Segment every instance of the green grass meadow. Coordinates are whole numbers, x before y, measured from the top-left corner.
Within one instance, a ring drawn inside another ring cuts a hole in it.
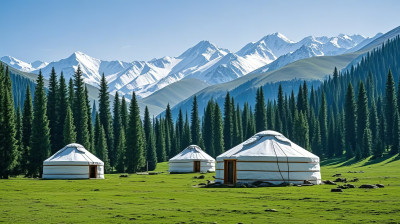
[[[131,175],[127,178],[120,178],[118,174],[110,174],[103,180],[44,180],[21,178],[12,178],[8,180],[0,180],[0,222],[9,223],[167,223],[374,223],[400,223],[400,161],[397,156],[372,161],[366,160],[356,163],[340,160],[327,160],[322,163],[322,179],[334,180],[333,174],[341,173],[344,178],[352,179],[356,177],[361,180],[354,185],[383,183],[386,188],[374,189],[346,189],[341,193],[330,193],[331,185],[324,185],[305,187],[236,188],[209,188],[193,187],[200,183],[205,183],[207,179],[212,180],[213,173],[207,174],[204,180],[194,179],[195,174],[167,174],[168,163],[158,164],[157,170],[166,172],[158,175]],[[364,171],[364,173],[348,173],[348,171]],[[268,212],[267,209],[274,209],[278,212]]]

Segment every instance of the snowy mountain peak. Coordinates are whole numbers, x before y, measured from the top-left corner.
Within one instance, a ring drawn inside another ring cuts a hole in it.
[[[295,43],[288,38],[282,34],[278,32],[271,34],[266,36],[262,38],[262,40],[266,40],[267,42],[272,41],[280,40],[288,43]]]

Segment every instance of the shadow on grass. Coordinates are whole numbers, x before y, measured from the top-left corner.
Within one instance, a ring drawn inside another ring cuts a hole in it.
[[[329,159],[325,159],[322,161],[320,163],[321,166],[331,166],[340,164],[346,161],[346,159],[343,155],[342,157],[331,158]]]
[[[385,164],[395,161],[399,159],[400,158],[396,155],[395,155],[386,154],[381,157],[377,158],[371,157],[363,164],[360,166],[366,166],[375,164],[380,163],[384,161],[388,160]]]
[[[393,155],[389,154],[385,154],[381,157],[377,158],[371,157],[364,159],[357,159],[354,157],[350,159],[348,159],[344,156],[338,157],[336,158],[326,159],[320,162],[321,167],[322,166],[333,166],[337,165],[339,167],[343,167],[353,165],[359,163],[359,167],[362,167],[380,163],[385,162],[384,164],[388,164],[395,161],[400,160],[400,156],[399,154]]]

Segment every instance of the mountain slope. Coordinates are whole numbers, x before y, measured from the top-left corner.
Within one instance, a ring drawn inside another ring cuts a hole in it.
[[[287,81],[294,80],[322,80],[332,73],[335,66],[340,70],[346,69],[348,65],[358,61],[360,58],[375,47],[379,47],[382,43],[400,34],[400,27],[399,27],[375,39],[365,46],[356,52],[348,53],[336,56],[324,56],[308,58],[296,61],[274,71],[256,73],[252,73],[232,81],[225,83],[208,87],[197,93],[196,94],[200,112],[202,112],[208,100],[212,98],[218,102],[222,102],[227,91],[231,91],[231,96],[233,96],[240,105],[247,101],[252,105],[252,101],[243,98],[243,96],[253,96],[254,89],[263,86],[267,86],[277,82],[286,81],[288,85],[293,85]],[[180,107],[184,110],[190,111],[193,97],[192,97],[173,107],[173,114],[176,115]],[[276,96],[275,92],[272,96]]]

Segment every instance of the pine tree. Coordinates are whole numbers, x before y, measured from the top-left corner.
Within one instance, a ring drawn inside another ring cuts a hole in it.
[[[258,90],[257,88],[256,101],[255,110],[256,128],[256,132],[267,130],[267,115],[265,102],[264,95],[262,87],[261,86]]]
[[[57,134],[56,132],[57,138],[55,139],[59,139],[55,142],[54,148],[60,149],[64,147],[64,140],[63,142],[64,136],[64,123],[66,119],[67,109],[70,108],[70,111],[71,109],[71,105],[69,105],[68,96],[68,91],[65,79],[62,72],[61,73],[59,81],[58,98],[58,107],[57,105],[58,111],[58,120],[57,122],[59,127],[57,129]],[[71,118],[72,120],[72,111],[71,111],[70,112]]]
[[[47,102],[46,93],[45,93],[43,77],[40,70],[39,73],[35,92],[33,112],[32,130],[31,134],[30,143],[31,147],[30,154],[30,162],[29,175],[35,177],[42,177],[43,167],[43,161],[49,157],[51,148],[50,141],[50,136],[49,123],[46,112],[47,110]]]
[[[347,91],[345,103],[345,138],[346,152],[346,156],[348,159],[355,155],[354,154],[356,149],[356,138],[354,137],[357,132],[356,131],[356,111],[357,111],[355,102],[354,97],[354,93],[353,88],[351,83],[350,82]]]
[[[320,128],[319,121],[317,120],[315,120],[314,127],[314,133],[312,141],[312,152],[317,155],[320,155],[322,153],[321,148],[321,139]]]
[[[90,152],[94,152],[94,133],[92,119],[92,111],[90,105],[89,97],[88,95],[88,91],[85,85],[85,102],[87,110],[86,109],[87,115],[87,124],[89,140],[89,144],[88,149]]]
[[[141,119],[140,118],[140,111],[137,102],[135,93],[133,91],[132,98],[129,113],[129,118],[127,130],[128,130],[127,135],[126,148],[126,164],[127,172],[135,172],[142,171],[145,165],[144,150],[144,146],[145,146]]]
[[[362,157],[364,158],[368,158],[366,157],[370,156],[372,149],[372,141],[371,132],[369,128],[365,128],[362,140]]]
[[[67,106],[67,111],[64,122],[63,137],[63,145],[67,145],[76,142],[76,134],[75,127],[73,119],[72,112],[69,106]]]
[[[104,129],[106,138],[111,168],[115,166],[116,154],[116,153],[113,146],[114,146],[114,139],[112,127],[112,120],[110,106],[108,87],[107,81],[106,80],[104,75],[103,73],[100,84],[99,99],[99,114],[100,122]],[[127,135],[128,137],[128,132]]]
[[[161,122],[156,118],[155,126],[156,136],[156,150],[157,160],[159,162],[165,162],[166,160],[165,142],[164,137],[164,131],[163,133]]]
[[[204,117],[203,135],[201,136],[204,136],[205,152],[213,157],[215,157],[214,144],[214,107],[215,105],[213,100],[209,100],[207,105],[206,110]]]
[[[327,156],[328,158],[332,158],[334,156],[336,148],[337,147],[335,143],[336,135],[335,119],[333,111],[333,109],[331,109],[329,124],[328,139],[327,152]]]
[[[397,109],[394,113],[394,117],[393,122],[394,120],[393,127],[393,144],[391,148],[390,153],[391,155],[395,155],[395,154],[399,153],[400,149],[400,117],[398,112]]]
[[[386,127],[386,142],[389,146],[394,144],[393,139],[394,133],[393,135],[393,130],[396,124],[395,125],[394,119],[395,111],[397,111],[397,106],[395,89],[395,85],[393,76],[391,71],[389,68],[389,72],[387,77],[386,88],[385,93],[386,91],[385,98],[385,117],[387,126]]]
[[[58,137],[59,132],[58,127],[59,129],[58,116],[58,110],[59,112],[58,105],[59,105],[58,101],[58,97],[59,87],[58,85],[56,73],[54,67],[52,67],[52,68],[49,81],[49,86],[47,98],[47,116],[49,121],[50,135],[51,150],[51,154],[53,154],[59,150],[57,142],[59,141],[59,135]]]
[[[211,156],[214,157],[214,158],[224,152],[224,139],[223,127],[221,110],[220,109],[218,103],[215,103],[214,111],[214,115],[213,134],[214,134],[213,139],[213,143],[214,155]]]
[[[183,136],[183,142],[181,147],[184,148],[185,148],[190,145],[192,141],[191,136],[191,132],[187,114],[186,112],[186,117],[184,125]],[[158,151],[157,154],[158,156]]]
[[[274,115],[273,111],[272,102],[270,101],[268,101],[267,106],[267,128],[271,130],[274,130],[274,118],[273,114]],[[249,133],[245,136],[247,136],[248,139]]]
[[[22,140],[22,121],[21,108],[19,102],[18,104],[16,114],[15,126],[16,130],[16,137],[15,135],[17,152],[16,159],[17,163],[14,169],[13,174],[17,175],[21,173],[22,169],[21,158],[23,149]]]
[[[371,104],[371,111],[369,119],[370,122],[371,138],[375,140],[374,141],[372,144],[372,148],[375,149],[379,147],[378,142],[379,144],[379,139],[378,141],[379,135],[378,137],[379,131],[379,124],[377,108],[375,103],[374,99],[372,99]],[[375,151],[373,153],[375,156]]]
[[[14,105],[12,91],[12,85],[8,71],[8,69],[6,69],[5,75],[2,67],[0,67],[0,107],[0,156],[0,178],[7,179],[12,173],[17,164],[17,160],[18,152],[16,134]]]
[[[282,86],[280,83],[278,90],[278,102],[277,113],[275,114],[276,118],[275,127],[276,131],[280,132],[284,134],[285,134],[286,126],[286,121],[285,106],[283,92]]]
[[[184,123],[183,114],[181,108],[179,108],[178,118],[176,126],[177,138],[179,144],[177,144],[177,152],[179,152],[184,147],[184,140],[183,136],[184,132]]]
[[[335,156],[339,157],[343,155],[343,150],[345,149],[345,145],[344,126],[344,111],[342,111],[342,113],[338,115],[338,118],[336,123],[336,127],[335,146]]]
[[[296,110],[295,113],[295,131],[296,135],[294,136],[295,138],[296,143],[308,150],[310,149],[309,142],[309,135],[308,124],[302,111],[301,110],[299,114]]]
[[[321,138],[321,146],[322,154],[320,155],[327,153],[328,139],[327,133],[328,135],[327,120],[327,106],[324,92],[322,90],[321,100],[321,104],[319,112],[319,119]]]
[[[121,117],[121,129],[125,129],[124,130],[126,134],[127,129],[128,115],[127,107],[125,98],[126,97],[122,96],[121,105],[120,113]]]
[[[232,111],[231,100],[229,92],[228,91],[225,98],[224,109],[224,127],[223,131],[224,135],[224,145],[225,149],[229,149],[232,148],[232,141],[233,123],[232,115],[233,117]]]
[[[193,99],[192,109],[191,114],[191,130],[192,144],[199,145],[201,136],[200,135],[201,132],[199,115],[198,114],[198,110],[197,99],[196,94]]]
[[[377,133],[376,149],[374,151],[374,157],[379,158],[377,157],[382,157],[383,154],[385,150],[385,140],[384,142],[385,136],[386,125],[385,121],[383,107],[382,98],[379,97],[378,100],[378,106],[377,108],[379,120],[379,127]]]
[[[242,124],[241,113],[239,104],[237,104],[236,113],[236,118],[238,127],[238,131],[235,135],[236,141],[236,145],[241,144],[239,143],[243,142],[243,128]]]
[[[108,153],[106,140],[104,128],[103,127],[101,123],[100,126],[99,133],[96,146],[96,154],[100,160],[102,160],[104,163],[104,169],[105,173],[110,173],[111,171],[110,162],[108,156],[109,153]]]
[[[71,78],[70,78],[68,86],[68,97],[69,105],[71,109],[71,111],[74,107],[75,96],[74,87],[73,79]]]
[[[369,155],[370,150],[367,152],[368,149],[363,148],[364,144],[363,143],[363,137],[367,128],[369,132],[369,119],[368,100],[367,95],[364,86],[363,82],[360,82],[357,100],[357,143],[358,141],[361,145],[361,155]]]
[[[169,104],[168,102],[165,114],[166,130],[168,133],[168,137],[169,139],[165,142],[169,144],[168,146],[166,143],[166,151],[168,152],[169,158],[171,158],[175,155],[177,151],[175,148],[174,144],[171,143],[173,143],[174,135],[174,126],[171,109]]]
[[[118,151],[120,144],[119,142],[121,137],[120,134],[120,133],[122,129],[121,118],[121,113],[120,115],[121,109],[119,98],[119,96],[118,92],[116,92],[113,105],[113,132],[114,130],[113,136],[115,137],[114,139],[114,143],[113,148],[115,149],[116,153],[116,160],[118,160],[118,155],[120,155],[120,152]]]
[[[30,146],[30,139],[32,130],[33,110],[32,100],[31,93],[29,85],[28,84],[26,91],[24,104],[23,108],[22,129],[22,147],[23,147],[21,155],[21,171],[26,174],[29,168],[29,164]]]
[[[149,136],[146,146],[147,146],[147,158],[146,158],[148,166],[148,170],[151,171],[155,170],[157,165],[157,156],[155,143],[154,134],[153,130],[150,131]]]
[[[88,131],[87,122],[88,117],[87,116],[87,110],[85,96],[84,84],[83,79],[82,72],[79,66],[74,75],[74,84],[75,92],[73,93],[74,97],[73,106],[73,114],[77,135],[76,141],[80,144],[87,149],[90,149],[89,135]]]
[[[123,128],[120,129],[119,135],[118,146],[116,147],[117,155],[116,171],[119,173],[121,173],[125,172],[125,165],[126,157],[125,159],[126,149],[126,143],[125,132]]]

